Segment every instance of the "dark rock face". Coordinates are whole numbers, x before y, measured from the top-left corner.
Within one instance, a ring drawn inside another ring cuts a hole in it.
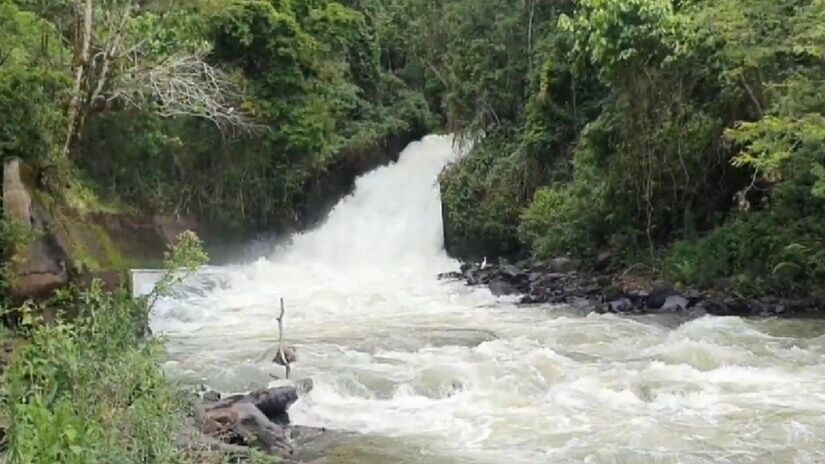
[[[369,147],[349,151],[342,156],[337,157],[335,164],[325,169],[323,173],[305,184],[296,200],[297,220],[284,218],[269,225],[268,229],[274,229],[283,232],[309,229],[323,221],[339,200],[353,191],[356,179],[361,175],[381,166],[397,161],[402,151],[412,142],[418,140],[428,132],[422,127],[412,127],[407,131],[378,141]]]
[[[599,253],[596,258],[595,265],[596,269],[602,271],[606,270],[608,268],[612,265],[614,257],[612,252],[608,251],[604,251],[606,252]]]
[[[617,286],[610,285],[606,287],[602,290],[602,293],[604,301],[614,301],[623,298],[624,294],[623,290]]]
[[[14,250],[2,258],[13,262],[14,283],[10,293],[16,301],[47,296],[55,289],[63,287],[70,282],[84,286],[99,277],[108,288],[117,288],[126,269],[125,263],[135,263],[139,266],[155,267],[160,264],[169,244],[173,243],[182,231],[203,229],[195,221],[184,217],[162,216],[139,217],[120,214],[90,213],[82,217],[65,206],[59,207],[60,214],[56,214],[57,208],[45,199],[49,194],[37,190],[36,173],[18,158],[11,158],[3,164],[3,209],[23,225],[34,232],[34,238],[24,249]],[[82,270],[74,265],[77,261],[87,264]]]
[[[730,312],[727,306],[724,302],[714,299],[706,299],[700,301],[696,306],[702,309],[709,314],[722,315],[726,315]]]
[[[68,265],[71,261],[66,250],[61,247],[50,234],[43,234],[34,240],[25,250],[10,250],[10,255],[1,258],[12,261],[12,271],[15,277],[11,290],[11,296],[17,300],[45,296],[55,289],[67,285],[69,278]],[[34,178],[34,172],[18,158],[13,158],[4,163],[3,176],[3,209],[29,230],[46,230],[52,218],[45,209],[38,206],[32,197]]]

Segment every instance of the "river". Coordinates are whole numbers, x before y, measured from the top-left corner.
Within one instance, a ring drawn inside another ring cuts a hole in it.
[[[448,137],[431,136],[409,146],[396,164],[378,169],[358,179],[354,194],[339,202],[324,225],[278,246],[259,247],[259,259],[244,264],[206,268],[182,288],[180,298],[162,301],[152,316],[152,329],[168,338],[168,373],[182,381],[231,392],[263,387],[284,371],[270,362],[276,349],[278,298],[286,299],[285,338],[300,351],[293,376],[314,378],[315,388],[289,410],[293,422],[354,432],[359,438],[330,451],[320,462],[333,464],[566,463],[824,463],[825,455],[825,325],[821,321],[708,317],[693,319],[659,315],[620,317],[560,306],[517,307],[513,300],[494,298],[487,290],[436,280],[436,274],[459,267],[444,253],[437,174],[455,155]]]

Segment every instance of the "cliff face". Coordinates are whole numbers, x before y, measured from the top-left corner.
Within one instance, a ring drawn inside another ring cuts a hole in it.
[[[86,283],[96,277],[101,277],[110,288],[124,282],[125,271],[133,267],[152,267],[160,265],[165,251],[179,233],[187,229],[197,230],[200,226],[191,219],[162,216],[140,217],[123,214],[85,213],[73,210],[63,202],[36,188],[34,171],[18,158],[5,161],[3,168],[3,208],[9,215],[31,231],[33,237],[26,246],[8,252],[5,257],[12,265],[11,297],[17,301],[45,296],[55,289],[66,285],[70,282]]]
[[[47,230],[53,221],[47,209],[33,199],[34,176],[32,169],[18,159],[11,159],[5,163],[3,174],[3,208],[13,218],[29,229],[36,232],[35,238],[23,249],[7,250],[12,267],[13,278],[10,289],[11,297],[17,300],[45,295],[52,290],[66,284],[69,278],[68,267],[70,260],[66,250],[58,243],[55,235],[41,232]]]

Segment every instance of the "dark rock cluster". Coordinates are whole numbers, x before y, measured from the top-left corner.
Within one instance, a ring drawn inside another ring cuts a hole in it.
[[[495,296],[520,295],[520,304],[568,304],[575,307],[592,309],[599,312],[630,314],[694,312],[700,314],[747,316],[783,316],[813,314],[821,308],[821,302],[810,298],[780,298],[776,297],[746,298],[730,295],[720,295],[688,289],[678,289],[669,283],[661,281],[650,283],[646,289],[632,288],[622,285],[620,276],[610,274],[583,272],[578,271],[579,263],[574,260],[562,257],[544,261],[525,261],[514,264],[504,263],[483,265],[472,263],[463,264],[460,271],[438,275],[440,279],[464,280],[470,286],[485,285]]]
[[[196,407],[199,426],[202,433],[229,445],[257,448],[269,453],[285,456],[293,455],[297,445],[301,444],[305,435],[316,436],[326,430],[291,425],[287,410],[302,395],[311,390],[312,384],[310,379],[297,382],[294,386],[285,386],[266,389],[244,394],[222,397],[218,392],[208,391],[202,394],[202,400]]]

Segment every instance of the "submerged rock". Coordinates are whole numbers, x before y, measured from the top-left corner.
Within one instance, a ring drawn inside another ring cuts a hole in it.
[[[204,392],[202,396],[203,401],[209,403],[213,403],[218,401],[222,398],[220,393],[215,391],[210,390],[205,392]]]

